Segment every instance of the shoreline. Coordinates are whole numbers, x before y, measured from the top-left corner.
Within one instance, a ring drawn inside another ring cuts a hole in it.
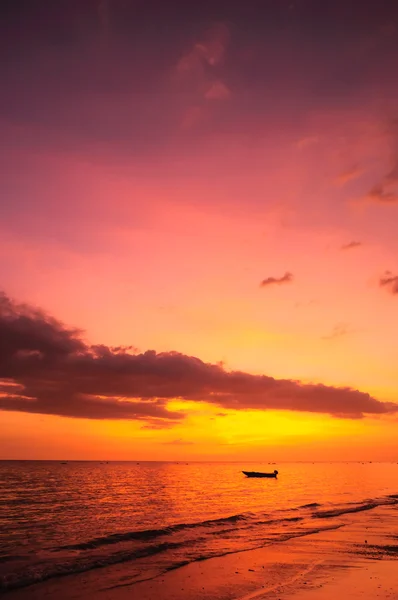
[[[139,563],[125,563],[97,569],[83,573],[61,577],[7,592],[4,596],[12,600],[36,600],[55,597],[59,600],[81,600],[95,596],[99,600],[166,600],[171,597],[176,600],[251,600],[293,598],[300,600],[323,600],[339,597],[362,598],[366,600],[383,599],[398,599],[398,571],[396,561],[398,557],[398,544],[397,505],[377,507],[367,511],[345,515],[340,518],[336,528],[268,545],[258,549],[233,553],[223,556],[190,563],[162,574],[155,574],[144,581],[131,581],[132,573],[136,576]]]

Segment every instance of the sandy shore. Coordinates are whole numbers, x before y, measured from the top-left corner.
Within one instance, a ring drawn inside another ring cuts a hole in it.
[[[191,564],[145,581],[132,583],[129,563],[76,575],[59,578],[8,593],[5,597],[15,600],[41,600],[52,598],[59,600],[80,600],[94,597],[98,600],[224,600],[251,600],[291,598],[295,600],[376,599],[398,600],[398,508],[394,506],[384,506],[372,510],[341,516],[335,524],[340,528],[269,545],[257,550],[242,552]]]

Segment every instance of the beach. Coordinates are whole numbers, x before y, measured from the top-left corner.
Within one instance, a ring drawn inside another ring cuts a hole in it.
[[[330,600],[340,598],[371,600],[376,598],[394,600],[398,597],[398,571],[396,559],[398,554],[397,504],[391,504],[341,515],[333,529],[303,536],[254,550],[232,553],[228,555],[190,563],[142,582],[131,581],[131,567],[127,564],[121,564],[76,575],[57,578],[18,590],[11,591],[7,596],[11,600],[40,600],[48,598],[63,600],[90,598],[101,600],[164,600],[171,598],[178,600],[251,600],[291,598],[297,600]]]

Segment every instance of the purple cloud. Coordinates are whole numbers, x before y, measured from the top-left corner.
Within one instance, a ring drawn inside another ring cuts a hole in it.
[[[347,250],[359,247],[360,246],[362,246],[362,242],[358,241],[352,241],[348,243],[341,246],[341,250]]]
[[[343,323],[339,323],[333,327],[332,332],[327,335],[322,336],[321,340],[322,339],[327,340],[337,339],[336,338],[342,337],[350,333],[352,333],[352,331],[347,324]]]
[[[398,202],[398,160],[392,170],[385,175],[380,182],[373,186],[369,193],[369,198],[373,201],[379,203],[390,204]]]
[[[283,276],[278,278],[276,277],[269,277],[265,279],[260,283],[260,287],[264,287],[272,285],[280,285],[288,283],[291,283],[293,280],[293,274],[289,272],[286,272]]]
[[[379,281],[379,285],[382,287],[387,287],[391,293],[392,294],[394,295],[398,294],[398,275],[393,275],[390,271],[386,271],[383,277],[381,277]]]

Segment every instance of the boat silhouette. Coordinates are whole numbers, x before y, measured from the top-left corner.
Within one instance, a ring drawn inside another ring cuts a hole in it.
[[[278,473],[277,469],[276,471],[275,469],[273,473],[260,472],[250,471],[243,471],[241,472],[247,476],[247,477],[260,478],[276,478],[278,474]]]

